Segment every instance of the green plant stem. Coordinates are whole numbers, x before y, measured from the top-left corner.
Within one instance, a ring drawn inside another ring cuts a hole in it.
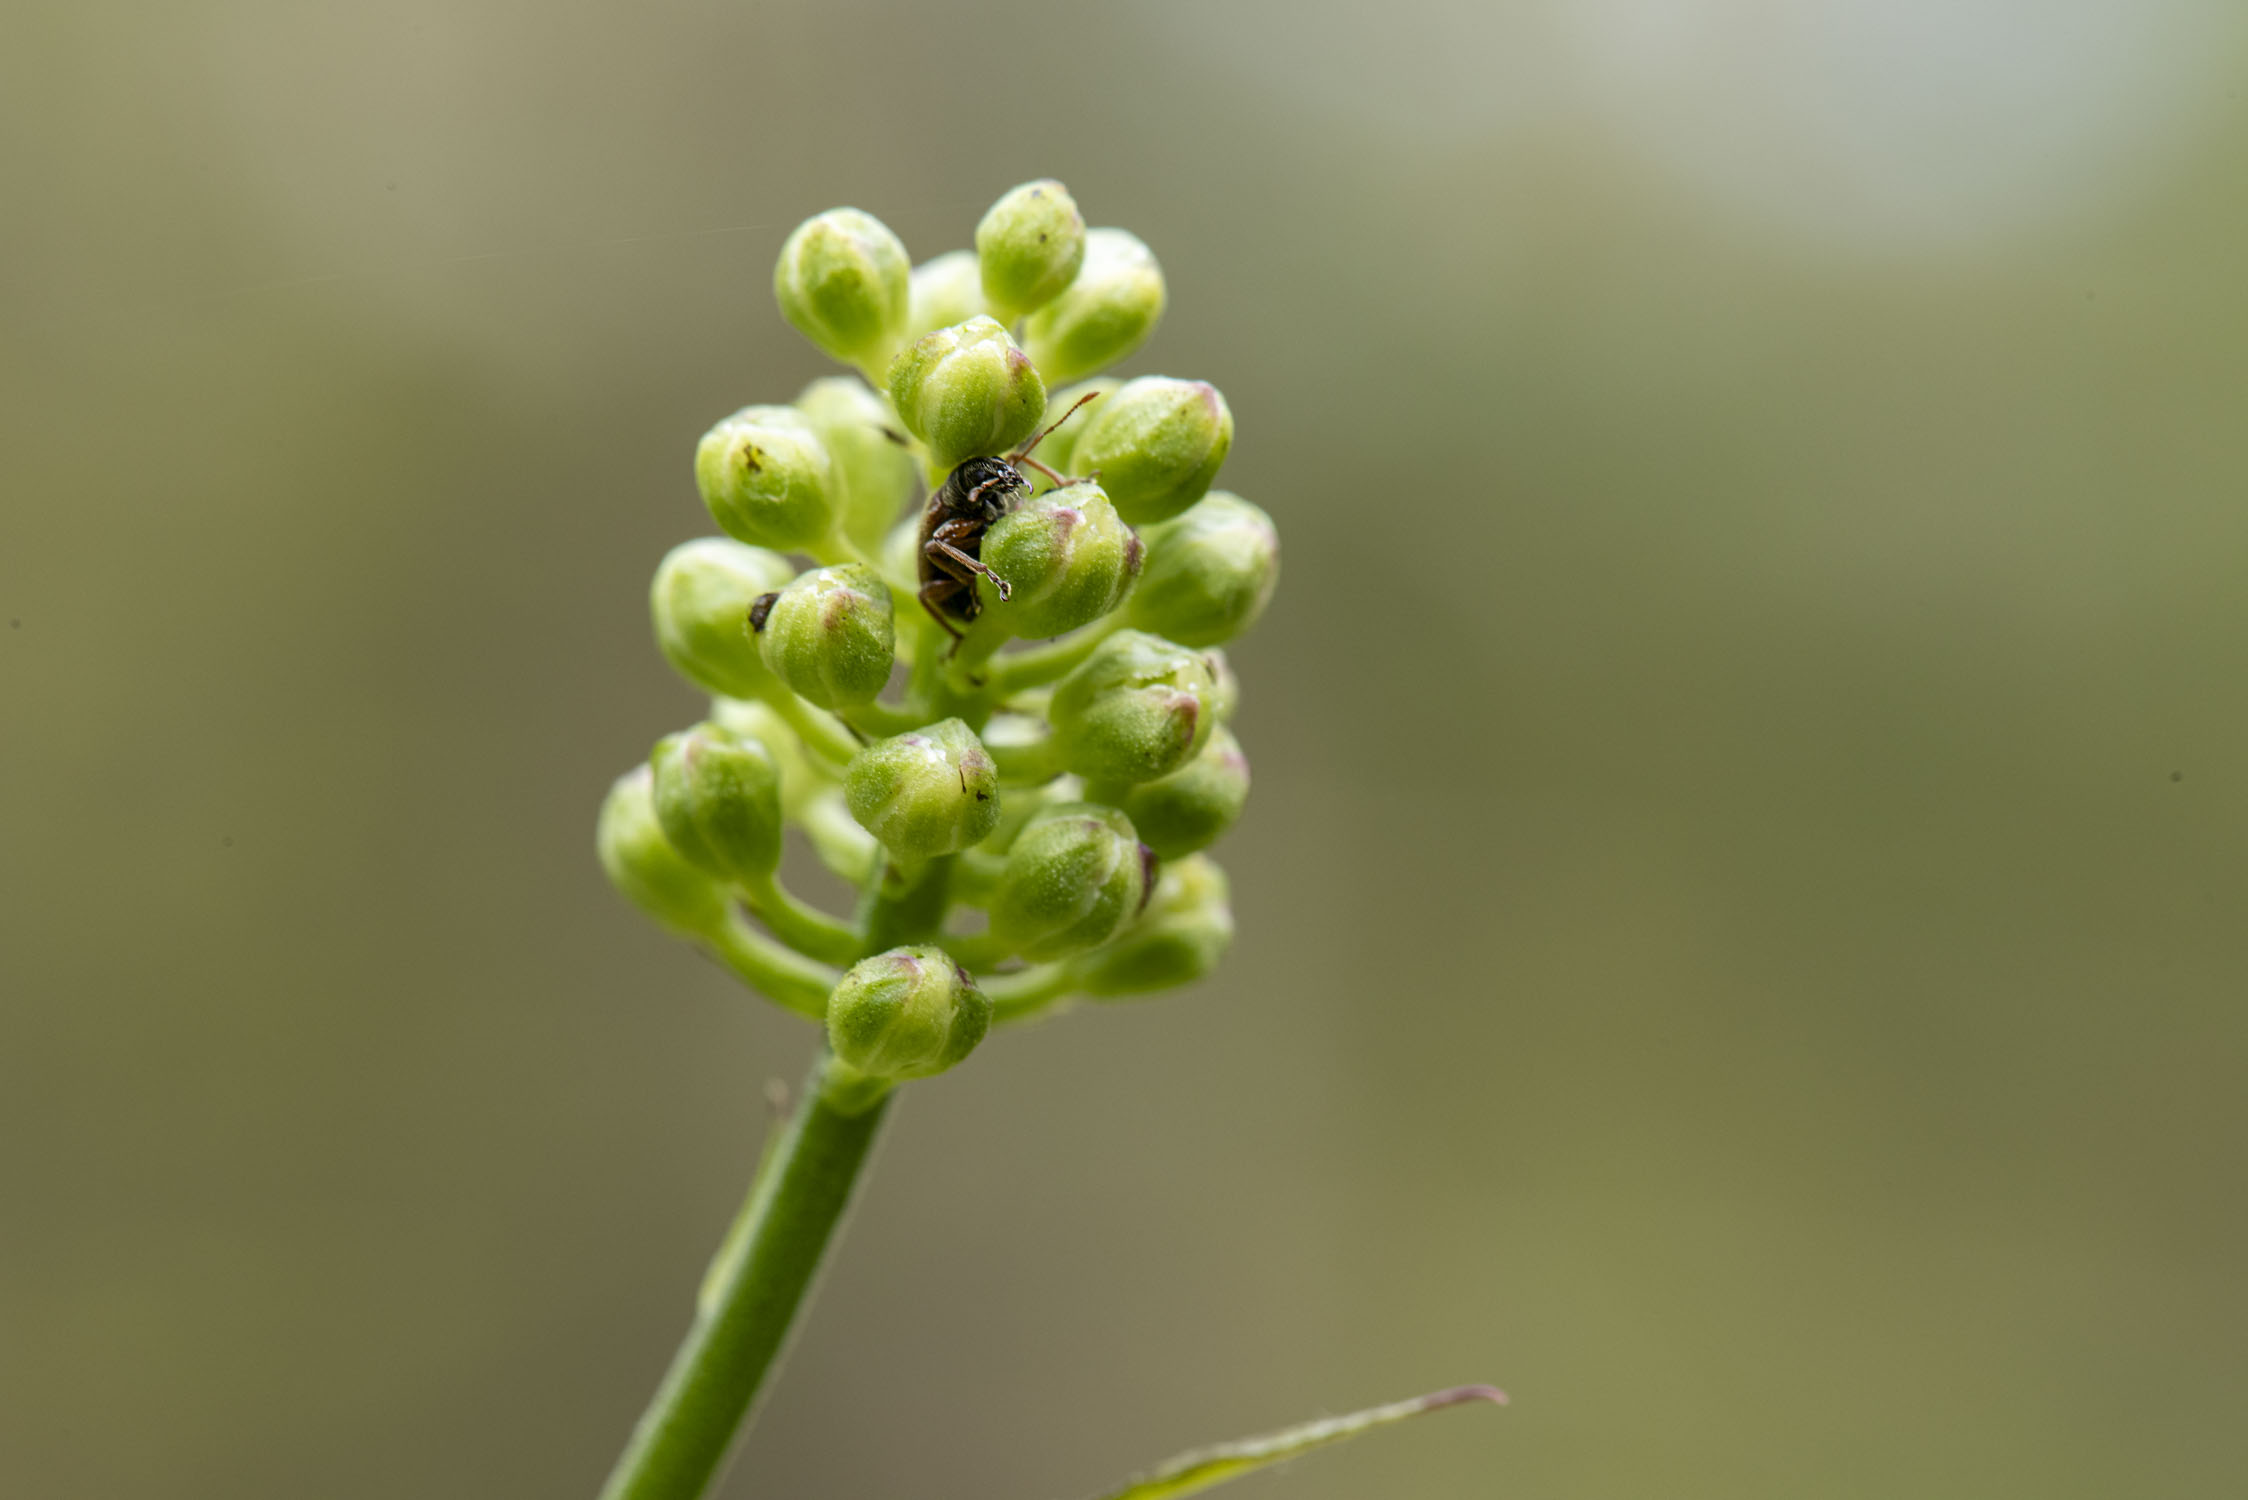
[[[940,943],[957,962],[973,971],[991,970],[1015,955],[1011,944],[1003,942],[987,930],[979,933],[944,936]]]
[[[854,729],[872,738],[889,738],[923,727],[930,721],[911,704],[893,705],[877,700],[842,710],[839,716]]]
[[[888,1091],[871,1089],[863,1080],[835,1075],[824,1055],[811,1072],[789,1125],[756,1179],[745,1213],[746,1226],[723,1250],[700,1311],[605,1487],[600,1500],[694,1500],[710,1485],[783,1345],[849,1202],[887,1110]]]
[[[780,945],[750,927],[738,913],[729,910],[719,924],[701,937],[708,951],[748,984],[785,1007],[816,1020],[824,1020],[827,997],[842,976],[836,969]]]
[[[839,793],[831,791],[815,796],[804,805],[797,817],[818,858],[830,871],[855,885],[863,885],[878,866],[882,852],[877,842],[851,816]]]
[[[797,734],[810,752],[837,768],[845,767],[860,749],[860,743],[848,727],[832,715],[806,701],[780,683],[774,682],[763,698]]]
[[[999,740],[987,741],[985,747],[992,760],[1003,788],[1027,788],[1043,785],[1065,769],[1050,736],[1023,742]]]
[[[853,925],[839,920],[794,896],[772,875],[743,888],[743,895],[751,910],[764,921],[774,936],[799,952],[823,961],[848,965],[860,956],[861,935]]]
[[[993,1024],[1006,1025],[1034,1018],[1048,1012],[1069,995],[1074,979],[1070,966],[1064,962],[1032,966],[1010,974],[998,975],[978,981],[993,1005]]]
[[[1001,697],[1060,678],[1084,661],[1100,643],[1124,625],[1124,610],[1119,608],[1096,622],[1060,637],[999,656],[991,662],[987,678],[992,692]]]

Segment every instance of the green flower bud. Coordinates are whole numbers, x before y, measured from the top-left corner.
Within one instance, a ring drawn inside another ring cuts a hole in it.
[[[834,789],[835,782],[822,763],[806,752],[798,734],[769,703],[721,697],[713,702],[712,719],[720,728],[736,736],[757,741],[769,754],[779,774],[781,804],[784,814],[793,819],[815,798]]]
[[[1064,414],[1041,442],[1036,454],[1044,464],[1060,473],[1071,475],[1074,452],[1079,440],[1105,401],[1124,382],[1112,377],[1097,377],[1049,394],[1048,411]],[[1085,402],[1087,395],[1096,398]]]
[[[1227,492],[1212,492],[1177,518],[1149,527],[1143,535],[1148,553],[1143,577],[1130,602],[1128,617],[1134,626],[1187,646],[1212,646],[1242,633],[1260,616],[1278,583],[1278,535],[1269,517],[1259,508]]]
[[[820,707],[831,709],[871,702],[887,683],[894,660],[893,607],[889,587],[872,567],[862,564],[845,564],[809,570],[777,593],[753,605],[749,618],[764,664],[795,693]]]
[[[1024,322],[1025,342],[1037,366],[1051,379],[1059,382],[1081,379],[1129,356],[1144,344],[1160,319],[1165,305],[1165,285],[1159,265],[1145,244],[1123,229],[1098,228],[1087,231],[1082,265],[1073,283]]]
[[[1208,383],[1150,376],[1134,379],[1094,405],[1091,424],[1081,435],[1071,455],[1075,471],[1098,477],[1122,516],[1136,525],[1158,522],[1178,514],[1204,496],[1228,453],[1233,436],[1233,418],[1221,394]]]
[[[775,269],[775,295],[784,318],[834,359],[866,369],[882,369],[902,341],[908,310],[910,263],[903,244],[880,220],[857,209],[839,207],[806,220],[785,242]]]
[[[1069,191],[1059,182],[1048,179],[1019,185],[997,201],[978,224],[975,239],[983,297],[993,313],[1009,324],[1050,302],[1076,279],[1086,252],[1085,224]]]
[[[651,757],[653,803],[664,836],[679,854],[706,873],[741,883],[754,883],[777,870],[783,848],[779,769],[770,751],[759,740],[742,738],[707,722],[659,741]]]
[[[996,828],[1002,812],[995,764],[973,731],[955,717],[866,747],[853,758],[843,778],[846,803],[854,819],[894,854],[906,860],[920,860],[961,851],[981,841]]]
[[[1219,648],[1212,648],[1202,653],[1214,679],[1213,713],[1219,724],[1230,724],[1234,717],[1240,699],[1240,682],[1225,652]]]
[[[716,537],[693,540],[674,548],[658,566],[651,589],[651,610],[656,638],[664,657],[688,682],[713,695],[744,697],[755,695],[770,681],[748,627],[748,612],[757,598],[786,584],[795,569],[777,553]]]
[[[1120,519],[1099,485],[1088,483],[1051,491],[1022,503],[988,528],[981,547],[981,560],[1011,587],[1008,601],[994,606],[1002,623],[1018,637],[1053,637],[1104,616],[1122,601],[1141,565],[1141,541]]]
[[[909,343],[941,328],[958,325],[986,312],[977,257],[973,251],[959,250],[937,256],[913,269],[910,282],[910,305],[906,335]]]
[[[1208,742],[1193,760],[1169,775],[1131,787],[1121,804],[1145,843],[1165,860],[1180,858],[1211,845],[1234,823],[1244,806],[1250,787],[1249,765],[1232,733],[1221,724],[1213,728]]]
[[[969,457],[1000,455],[1033,434],[1045,409],[1045,391],[1037,370],[996,320],[980,316],[922,337],[897,357],[888,374],[889,391],[901,422],[930,448],[937,465],[948,471]]]
[[[881,570],[894,588],[907,595],[912,595],[919,586],[919,567],[922,555],[921,518],[916,514],[908,517],[892,528],[882,541],[878,557]]]
[[[795,403],[819,436],[829,456],[837,512],[845,535],[864,549],[876,546],[919,488],[918,467],[883,398],[856,377],[845,375],[814,380]]]
[[[1116,935],[1146,902],[1155,856],[1139,841],[1129,817],[1115,808],[1080,802],[1046,807],[1025,826],[1010,849],[990,909],[991,932],[1011,950],[1035,961],[1062,958],[1094,948]]]
[[[803,549],[825,538],[832,527],[837,497],[828,454],[816,431],[802,414],[789,407],[750,406],[720,421],[700,440],[695,459],[696,482],[708,509],[720,527],[738,540],[783,551]]]
[[[1094,998],[1110,998],[1169,989],[1201,979],[1214,969],[1231,943],[1234,927],[1228,903],[1228,883],[1222,869],[1202,855],[1165,865],[1143,915],[1113,943],[1078,962],[1072,976],[1079,991]]]
[[[829,998],[827,1010],[828,1045],[839,1060],[860,1074],[890,1082],[932,1076],[959,1064],[981,1041],[989,1028],[992,1007],[970,974],[937,947],[900,947],[855,964]]]
[[[644,764],[615,781],[602,807],[597,824],[597,851],[604,868],[616,890],[668,929],[695,936],[710,931],[725,916],[727,897],[720,884],[685,860],[665,837],[654,811],[651,769]]]
[[[1170,774],[1186,764],[1207,742],[1216,717],[1212,711],[1216,685],[1207,661],[1197,653],[1136,630],[1122,630],[1109,637],[1056,687],[1049,709],[1055,746],[1066,766],[1096,784],[1136,784]]]

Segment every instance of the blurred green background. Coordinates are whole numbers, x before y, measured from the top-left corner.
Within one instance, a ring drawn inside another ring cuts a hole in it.
[[[978,5],[18,2],[0,27],[0,1494],[33,1497],[590,1495],[667,1358],[757,1145],[765,1079],[797,1075],[812,1039],[621,905],[591,858],[592,814],[609,778],[698,711],[649,643],[644,586],[666,547],[707,529],[688,472],[703,427],[826,370],[770,306],[769,265],[792,224],[838,202],[880,213],[921,257],[961,245],[994,195],[1040,173],[1153,244],[1172,282],[1171,318],[1132,368],[1215,380],[1240,420],[1228,481],[1279,519],[1287,573],[1273,613],[1236,651],[1258,792],[1226,846],[1242,937],[1221,976],[1194,993],[1011,1035],[907,1099],[819,1302],[725,1494],[1059,1499],[1188,1445],[1467,1379],[1505,1384],[1513,1409],[1446,1417],[1244,1484],[1242,1496],[2203,1496],[2248,1489],[2248,589],[2248,26],[2222,0],[1544,0],[1540,3]]]

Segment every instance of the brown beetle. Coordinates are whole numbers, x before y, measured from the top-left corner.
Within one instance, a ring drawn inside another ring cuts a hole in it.
[[[959,642],[963,637],[960,626],[977,620],[984,606],[974,584],[978,576],[990,580],[1003,602],[1010,597],[1010,586],[980,561],[980,550],[985,531],[1030,494],[1030,484],[1016,465],[1031,467],[1060,486],[1084,481],[1066,479],[1030,457],[1031,450],[1099,392],[1081,397],[1063,416],[1035,435],[1024,447],[1004,457],[973,457],[956,466],[929,497],[922,516],[918,554],[919,599],[932,618]]]

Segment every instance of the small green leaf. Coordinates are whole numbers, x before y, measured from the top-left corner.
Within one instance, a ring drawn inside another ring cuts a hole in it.
[[[1190,1451],[1101,1495],[1097,1500],[1171,1500],[1196,1493],[1255,1470],[1395,1422],[1454,1405],[1478,1401],[1504,1405],[1509,1398],[1494,1386],[1475,1385],[1452,1388],[1338,1417],[1317,1420],[1269,1434]]]

